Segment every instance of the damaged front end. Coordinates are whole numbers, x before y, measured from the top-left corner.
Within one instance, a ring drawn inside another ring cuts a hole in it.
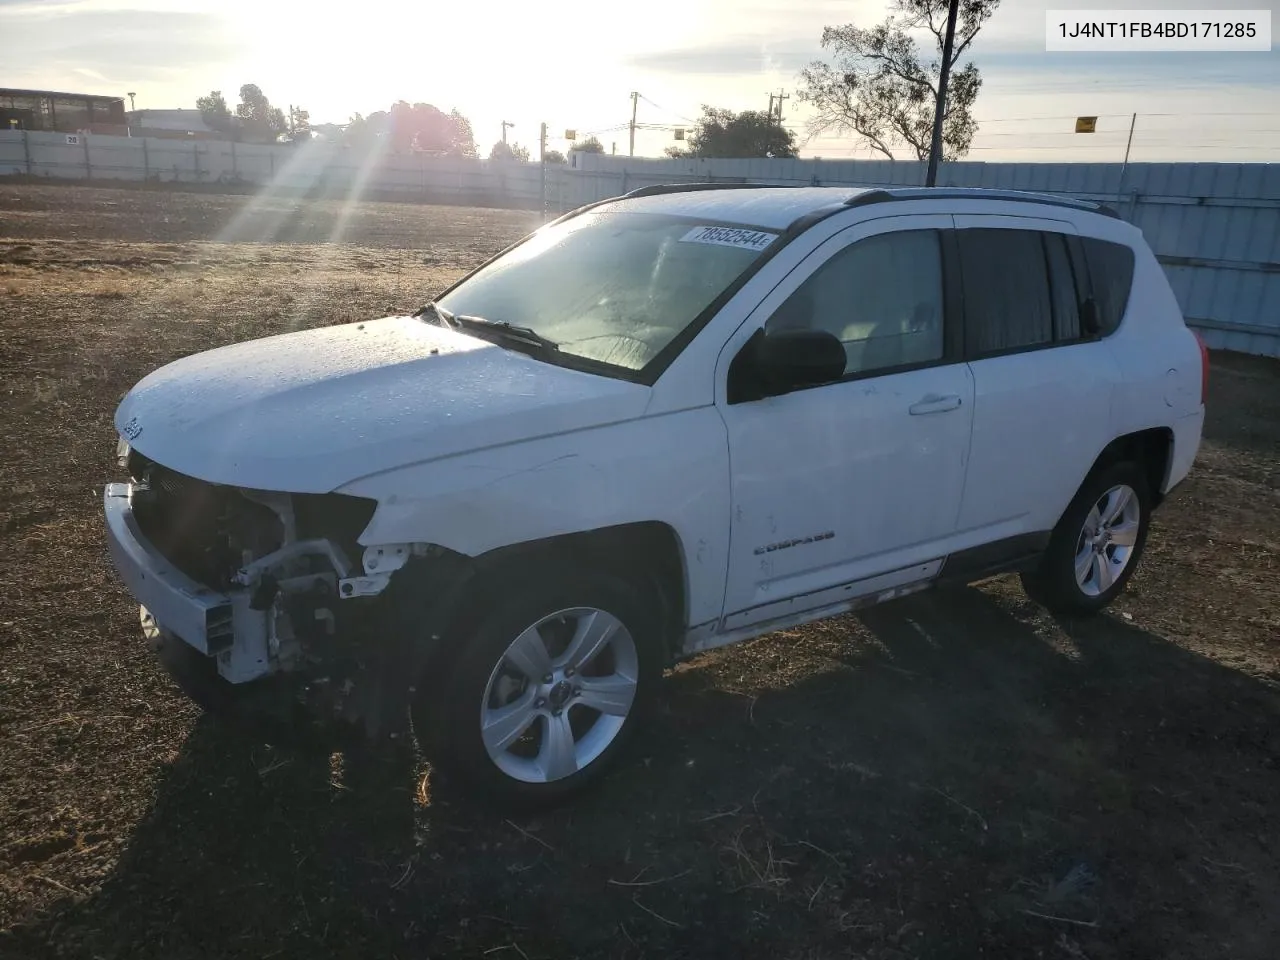
[[[374,501],[335,494],[292,494],[241,489],[208,483],[177,473],[126,447],[120,455],[131,482],[109,485],[104,496],[110,550],[120,576],[141,604],[144,629],[158,645],[176,645],[192,669],[174,677],[205,706],[213,696],[268,707],[271,713],[306,714],[311,720],[356,723],[373,735],[395,725],[406,703],[418,645],[405,632],[401,617],[387,617],[387,589],[393,575],[413,559],[428,567],[438,548],[397,544],[363,547],[357,542],[376,509]],[[228,696],[252,689],[253,696]],[[213,686],[193,692],[195,683]]]

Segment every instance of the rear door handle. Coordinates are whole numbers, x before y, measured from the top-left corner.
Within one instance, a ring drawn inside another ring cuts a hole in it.
[[[960,395],[945,395],[929,394],[909,407],[909,413],[914,416],[951,411],[957,409],[961,406],[962,401]]]

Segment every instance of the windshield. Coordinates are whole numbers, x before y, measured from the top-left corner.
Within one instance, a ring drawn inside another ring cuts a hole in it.
[[[583,214],[544,230],[484,268],[440,299],[439,306],[452,314],[475,316],[530,329],[559,346],[559,352],[634,371],[642,369],[748,268],[777,235],[750,227],[728,227],[669,215],[603,212]]]

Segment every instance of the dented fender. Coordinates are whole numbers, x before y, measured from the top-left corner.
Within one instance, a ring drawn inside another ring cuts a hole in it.
[[[720,617],[727,571],[730,523],[728,446],[724,423],[714,407],[705,407],[480,450],[383,472],[346,485],[337,492],[373,499],[379,504],[359,543],[366,546],[388,543],[430,543],[472,558],[502,547],[630,523],[661,521],[673,529],[683,555],[691,624]]]

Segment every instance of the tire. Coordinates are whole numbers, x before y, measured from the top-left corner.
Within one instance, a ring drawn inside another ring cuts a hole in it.
[[[1113,601],[1124,589],[1140,561],[1148,531],[1151,512],[1151,498],[1145,471],[1136,462],[1123,461],[1098,469],[1088,477],[1060,519],[1051,536],[1049,545],[1036,570],[1022,574],[1022,584],[1028,596],[1055,614],[1082,616],[1097,613]]]
[[[530,809],[561,802],[601,778],[616,761],[656,700],[664,660],[659,622],[639,589],[615,574],[568,567],[528,578],[520,573],[485,580],[500,585],[501,597],[477,599],[481,612],[448,640],[457,652],[434,679],[419,684],[421,695],[414,705],[415,730],[437,764],[458,775],[480,798],[503,808]]]

